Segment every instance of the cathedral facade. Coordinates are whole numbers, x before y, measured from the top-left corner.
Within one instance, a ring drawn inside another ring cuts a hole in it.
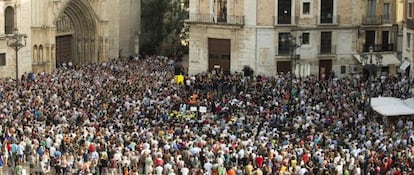
[[[125,57],[139,54],[140,17],[140,0],[0,0],[0,77],[15,77],[17,71],[19,75],[24,73],[35,72],[50,72],[60,65],[71,62],[75,64],[97,63],[105,61],[112,58]],[[9,37],[16,32],[27,35],[27,40],[26,45],[19,50],[17,60],[16,57],[16,51],[10,47]]]

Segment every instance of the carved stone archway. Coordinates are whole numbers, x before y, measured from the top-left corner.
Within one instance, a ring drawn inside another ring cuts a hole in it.
[[[64,5],[62,10],[55,21],[56,29],[56,64],[67,62],[71,62],[75,64],[94,63],[99,61],[98,55],[101,43],[98,27],[98,18],[89,2],[84,0],[70,0]]]

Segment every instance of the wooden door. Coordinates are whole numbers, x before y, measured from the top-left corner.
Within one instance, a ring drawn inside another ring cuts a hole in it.
[[[285,74],[289,72],[292,73],[292,61],[277,61],[277,72],[279,73],[283,73]]]
[[[71,35],[65,35],[61,36],[57,36],[56,39],[56,66],[58,66],[62,64],[63,63],[73,62],[72,53],[72,48],[73,36]]]
[[[230,56],[231,48],[231,40],[227,39],[221,39],[209,38],[208,41],[208,45],[209,65],[209,71],[210,71],[216,68],[222,69],[225,72],[230,72],[230,64],[231,54]]]

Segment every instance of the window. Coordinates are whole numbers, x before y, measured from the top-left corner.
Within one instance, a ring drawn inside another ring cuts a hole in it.
[[[341,74],[345,74],[346,72],[346,66],[341,66],[340,72]]]
[[[290,54],[289,44],[288,42],[290,41],[285,41],[285,39],[291,34],[289,33],[279,33],[278,50],[278,54],[281,55],[286,55]]]
[[[6,64],[6,54],[4,53],[0,53],[0,66],[5,66]]]
[[[411,34],[409,33],[407,33],[407,49],[409,49],[411,44]]]
[[[217,18],[217,22],[227,22],[227,0],[218,0],[214,1],[215,3],[214,8],[213,6],[215,13],[216,11]]]
[[[321,32],[321,38],[320,53],[323,54],[327,54],[332,53],[332,32]]]
[[[310,44],[310,34],[308,33],[302,33],[302,43],[303,45],[307,45]]]
[[[376,0],[368,0],[367,9],[367,15],[368,17],[372,17],[376,16]]]
[[[42,62],[43,62],[43,46],[41,45],[39,45],[38,56],[39,61]]]
[[[14,29],[14,9],[10,6],[6,8],[5,13],[5,34],[12,34]]]
[[[334,4],[333,0],[321,0],[320,3],[321,3],[320,12],[319,23],[322,24],[331,24],[335,22],[334,19],[335,17],[333,16],[334,8]]]
[[[390,3],[384,3],[384,12],[383,14],[384,22],[389,23],[390,21]]]
[[[37,45],[34,45],[33,48],[33,58],[32,58],[34,63],[38,63],[39,61],[37,53],[38,53],[38,49]]]
[[[305,15],[309,15],[310,13],[310,2],[303,2],[303,6],[302,13]]]
[[[276,24],[292,24],[292,1],[290,0],[279,0],[278,3],[278,12],[277,17],[278,23]]]
[[[408,3],[408,14],[407,14],[409,18],[412,18],[413,14],[413,3]]]

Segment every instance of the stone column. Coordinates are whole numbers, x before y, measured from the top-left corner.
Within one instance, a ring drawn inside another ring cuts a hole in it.
[[[103,48],[104,52],[103,57],[106,62],[109,58],[109,42],[108,38],[105,37],[103,44],[104,45]]]
[[[55,46],[53,43],[51,46],[51,54],[50,59],[48,63],[49,65],[48,67],[48,71],[51,72],[54,68],[56,60],[56,55]]]
[[[84,51],[84,47],[83,43],[84,45],[83,37],[79,37],[77,45],[77,56],[76,63],[78,64],[82,63],[84,59],[84,54],[83,56]]]
[[[95,38],[93,37],[91,37],[90,44],[90,51],[91,59],[92,63],[96,63],[97,62],[96,53],[95,55],[96,51],[95,42]]]
[[[89,46],[90,44],[87,36],[84,40],[84,50],[83,55],[84,57],[82,63],[90,63],[90,61],[89,60],[91,59],[90,56],[89,52],[90,54],[90,50]]]
[[[104,51],[103,46],[103,37],[99,37],[98,40],[98,44],[97,49],[98,47],[97,52],[97,56],[98,62],[102,62],[103,58],[102,59],[103,53],[103,49]]]

